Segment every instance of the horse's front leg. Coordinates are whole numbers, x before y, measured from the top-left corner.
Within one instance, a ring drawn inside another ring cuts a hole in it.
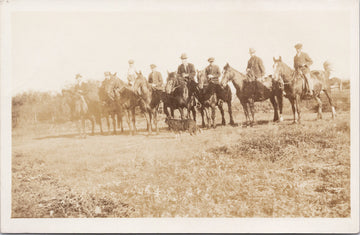
[[[202,119],[202,127],[205,128],[204,114],[204,108],[205,107],[201,106],[200,111]]]
[[[273,120],[274,122],[279,121],[278,106],[277,102],[276,101],[275,97],[271,96],[273,97],[270,97],[270,100],[272,104],[274,111],[274,116]]]
[[[297,111],[296,106],[295,104],[296,100],[295,98],[290,98],[289,101],[290,101],[293,114],[293,122],[294,124],[297,123],[296,115]]]
[[[279,119],[281,123],[283,120],[282,112],[283,110],[283,97],[282,93],[278,94],[280,95],[277,95],[277,101],[279,109],[280,117],[280,119]],[[279,91],[281,92],[283,91]]]
[[[232,107],[231,100],[227,102],[228,107],[228,111],[230,119],[230,123],[228,124],[232,125],[235,125],[235,123],[233,119],[232,111]]]
[[[115,114],[113,113],[111,114],[113,125],[113,134],[116,135],[116,127],[117,123],[115,118]]]
[[[135,108],[134,106],[131,110],[132,122],[133,126],[133,130],[136,134],[137,130],[136,126],[136,122],[135,118],[136,120],[135,112]]]
[[[327,97],[330,105],[331,106],[332,114],[332,119],[335,119],[336,115],[336,113],[335,108],[333,104],[332,99],[328,91],[327,90],[323,90]]]
[[[251,127],[254,123],[255,125],[255,114],[254,101],[251,97],[249,100],[249,106],[251,114],[251,118],[252,118],[250,122]]]
[[[221,104],[219,101],[218,108],[220,111],[222,118],[222,125],[226,125],[226,123],[224,115],[224,110],[222,105],[222,101]]]
[[[249,115],[248,104],[246,100],[240,100],[241,104],[242,104],[245,117],[246,117],[245,125],[246,127],[249,123],[248,124],[250,117],[249,119]]]
[[[216,107],[215,102],[212,106],[211,104],[211,113],[212,127],[215,128],[216,128],[215,117],[215,111]]]
[[[314,95],[314,99],[315,99],[318,105],[317,119],[322,119],[322,102],[320,98],[320,95]]]
[[[296,108],[298,116],[298,123],[302,122],[301,121],[301,116],[300,101],[300,95],[296,95],[296,101],[295,99]]]
[[[121,129],[121,132],[124,132],[123,121],[123,111],[119,111],[121,112],[118,112],[117,117],[117,121],[120,125]]]
[[[158,123],[157,117],[158,115],[158,107],[156,107],[153,111],[154,115],[153,116],[153,120],[155,128],[156,133],[157,135],[159,134]]]

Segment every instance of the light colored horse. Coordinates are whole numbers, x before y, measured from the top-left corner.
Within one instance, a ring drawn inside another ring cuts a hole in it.
[[[310,99],[314,98],[318,104],[318,109],[317,118],[320,119],[322,118],[322,102],[320,98],[320,95],[322,91],[325,93],[332,109],[332,118],[335,118],[336,114],[334,105],[333,105],[331,96],[330,95],[330,87],[329,78],[331,69],[330,68],[330,64],[327,62],[323,63],[324,71],[311,71],[311,76],[313,87],[313,96],[305,96],[305,82],[303,77],[287,65],[282,61],[281,56],[277,59],[273,58],[274,62],[273,68],[274,70],[274,77],[278,79],[282,79],[284,83],[284,89],[286,93],[286,96],[289,100],[291,104],[294,118],[294,123],[301,121],[301,117],[300,100],[305,99]],[[298,117],[296,120],[296,113]]]
[[[149,134],[151,134],[153,129],[152,127],[152,123],[154,124],[157,135],[159,133],[158,124],[157,126],[158,120],[158,109],[162,98],[164,94],[164,92],[160,90],[153,88],[142,74],[141,71],[137,75],[133,87],[136,94],[139,97],[140,107],[146,119],[147,123],[147,129]]]

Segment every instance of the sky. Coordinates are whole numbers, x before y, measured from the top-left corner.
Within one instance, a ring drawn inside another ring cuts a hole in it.
[[[315,61],[310,69],[322,69],[322,62],[329,61],[333,68],[332,76],[348,79],[350,75],[350,14],[346,11],[293,10],[289,11],[242,11],[234,9],[225,11],[187,11],[183,10],[173,11],[146,11],[70,12],[15,12],[11,14],[12,70],[12,94],[30,90],[49,91],[60,91],[64,86],[75,82],[75,74],[80,73],[87,79],[104,80],[104,71],[117,72],[121,79],[126,80],[128,60],[133,58],[137,70],[141,70],[147,77],[150,72],[149,64],[156,64],[165,79],[168,71],[175,71],[181,62],[179,57],[183,53],[187,53],[189,62],[194,64],[196,69],[205,69],[208,57],[215,57],[215,63],[222,69],[227,62],[240,72],[244,72],[249,58],[249,47],[255,48],[259,57],[263,60],[267,74],[272,74],[273,57],[281,56],[288,65],[293,66],[293,58],[296,52],[294,46],[298,41],[304,45],[303,50]]]

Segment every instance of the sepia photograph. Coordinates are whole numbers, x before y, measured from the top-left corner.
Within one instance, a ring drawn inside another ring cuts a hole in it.
[[[316,1],[256,0],[135,1],[125,0],[88,1],[0,0],[1,14],[1,65],[1,232],[267,232],[280,233],[300,232],[355,233],[359,230],[359,0],[320,0]]]

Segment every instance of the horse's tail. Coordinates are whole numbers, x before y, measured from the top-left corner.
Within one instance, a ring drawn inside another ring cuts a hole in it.
[[[330,74],[332,70],[331,64],[327,61],[326,60],[323,64],[323,65],[325,72],[325,76],[326,80],[329,80],[330,76]]]

